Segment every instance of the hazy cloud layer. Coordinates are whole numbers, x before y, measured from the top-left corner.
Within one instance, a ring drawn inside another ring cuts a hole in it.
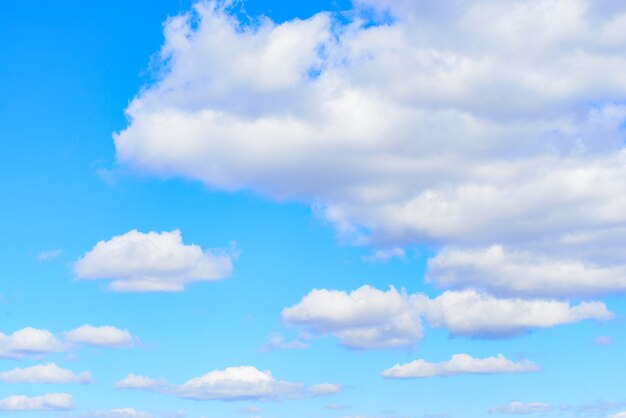
[[[489,412],[491,413],[504,414],[521,414],[540,413],[544,413],[552,411],[553,406],[549,404],[540,402],[532,402],[526,403],[518,401],[514,401],[507,405],[503,405],[492,408]]]
[[[143,233],[133,230],[125,234],[114,237],[108,241],[101,241],[74,264],[75,275],[80,279],[89,280],[110,279],[109,290],[123,292],[182,291],[188,283],[200,281],[207,281],[223,279],[231,274],[233,250],[203,250],[197,245],[184,245],[180,231]]]

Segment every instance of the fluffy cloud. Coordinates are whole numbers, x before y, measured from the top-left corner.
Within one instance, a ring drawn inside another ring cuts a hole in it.
[[[393,18],[371,24],[360,19],[340,24],[331,13],[275,24],[265,18],[248,27],[238,22],[220,2],[199,2],[190,13],[169,19],[164,26],[165,42],[159,53],[163,66],[159,81],[141,90],[127,109],[128,127],[114,136],[118,161],[145,172],[197,179],[218,190],[250,189],[274,198],[308,201],[341,231],[378,246],[424,243],[471,255],[459,265],[441,256],[431,277],[459,286],[495,289],[517,295],[570,296],[626,291],[623,256],[626,239],[626,155],[623,126],[626,116],[625,10],[589,0],[551,0],[500,2],[496,0],[417,2],[401,0],[362,0],[355,3],[354,16],[359,16],[363,8],[373,9],[375,17],[387,10]],[[496,245],[506,249],[505,259],[491,266],[480,257]],[[459,268],[472,272],[467,276],[460,275]]]
[[[88,280],[111,279],[109,290],[123,292],[182,291],[189,282],[206,281],[223,279],[231,274],[233,249],[228,251],[216,250],[204,250],[196,245],[184,245],[180,231],[142,233],[134,230],[125,234],[113,237],[110,241],[101,241],[74,264],[75,275],[80,279]]]
[[[22,358],[26,356],[42,355],[55,352],[64,352],[76,345],[83,344],[108,348],[113,348],[126,346],[136,339],[127,330],[120,330],[112,326],[95,327],[90,325],[83,326],[56,336],[48,330],[29,327],[18,330],[7,336],[0,332],[0,358]]]
[[[527,414],[541,412],[549,412],[553,409],[552,405],[546,403],[536,402],[525,403],[518,401],[514,401],[507,405],[498,406],[493,408],[489,411],[490,413],[505,414]]]
[[[336,336],[340,344],[350,348],[364,349],[402,347],[411,347],[422,338],[422,328],[419,310],[415,308],[414,298],[392,287],[386,292],[367,286],[363,286],[350,293],[335,290],[317,289],[310,292],[296,305],[282,310],[282,318],[286,323],[303,326],[309,330],[318,334],[330,333]]]
[[[48,330],[27,327],[16,331],[10,335],[6,335],[0,332],[0,358],[20,358],[29,355],[37,355],[55,352],[60,352],[64,350],[64,346],[61,341]]]
[[[270,371],[262,371],[250,366],[241,366],[239,367],[230,367],[223,370],[214,370],[199,377],[193,378],[179,385],[169,383],[163,380],[156,380],[143,376],[131,375],[116,384],[116,388],[140,389],[149,390],[195,400],[221,400],[225,401],[244,400],[271,400],[295,398],[304,396],[304,384],[282,381],[275,379]],[[313,388],[330,390],[330,384],[324,384],[320,386],[312,385],[310,393],[315,396],[326,395],[330,393],[316,393]]]
[[[33,383],[37,384],[46,383],[90,383],[92,379],[91,373],[86,371],[78,374],[66,369],[61,368],[52,362],[51,363],[24,368],[15,368],[11,370],[0,372],[0,381],[7,383]]]
[[[480,358],[475,358],[466,354],[456,354],[448,361],[437,363],[430,363],[424,360],[417,360],[404,364],[397,364],[383,372],[382,375],[387,378],[422,378],[438,376],[451,376],[465,374],[484,374],[536,372],[540,369],[535,363],[525,360],[517,363],[507,359],[500,354],[494,357]]]
[[[77,344],[84,344],[101,347],[123,347],[131,345],[133,342],[133,336],[126,330],[121,330],[112,326],[100,326],[98,327],[87,324],[70,331],[65,334],[65,339],[69,342]]]
[[[422,298],[420,305],[429,323],[433,326],[446,328],[451,334],[463,336],[505,337],[524,333],[534,328],[544,328],[558,325],[578,322],[586,319],[607,320],[612,318],[613,314],[608,311],[604,303],[598,302],[585,302],[572,306],[566,302],[551,300],[532,300],[513,298],[499,298],[472,290],[459,291],[447,291],[433,300]]]
[[[367,286],[363,286],[349,293],[343,291],[319,289],[312,291],[297,304],[282,311],[283,322],[302,327],[316,334],[332,334],[337,337],[340,344],[350,348],[369,349],[377,348],[412,347],[422,338],[421,318],[425,318],[432,327],[445,327],[452,335],[476,337],[499,338],[515,336],[536,328],[543,328],[581,321],[586,319],[605,320],[614,317],[602,302],[584,302],[573,306],[566,302],[553,300],[532,300],[513,298],[499,298],[472,290],[458,291],[447,291],[433,299],[421,294],[407,294],[392,287],[386,292]]]
[[[603,294],[626,291],[626,266],[622,265],[611,266],[587,265],[575,259],[556,259],[521,251],[509,251],[498,245],[486,248],[466,250],[446,248],[429,261],[427,280],[441,287],[479,287],[499,294],[514,294],[531,296],[542,295],[550,295],[554,296]]]
[[[53,393],[40,396],[30,397],[21,395],[11,396],[0,400],[0,411],[47,411],[68,410],[73,408],[73,400],[71,395],[63,393]]]

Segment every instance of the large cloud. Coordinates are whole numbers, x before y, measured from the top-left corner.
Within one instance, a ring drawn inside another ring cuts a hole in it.
[[[43,395],[31,397],[20,395],[10,396],[0,400],[0,411],[49,411],[68,410],[73,408],[73,400],[71,395],[63,393],[52,393]]]
[[[391,378],[422,378],[438,376],[452,376],[464,374],[487,374],[536,372],[540,368],[534,363],[527,360],[516,362],[506,359],[503,355],[498,355],[494,357],[480,358],[475,358],[466,354],[454,354],[450,360],[438,363],[430,363],[424,360],[417,360],[404,364],[397,364],[382,373],[384,377]]]
[[[431,326],[446,328],[451,335],[476,337],[499,338],[515,336],[537,328],[543,328],[582,321],[586,319],[607,320],[613,317],[602,302],[585,302],[574,306],[565,301],[547,300],[532,300],[513,298],[499,298],[472,290],[448,291],[432,299],[423,294],[407,294],[392,287],[385,292],[369,286],[363,286],[349,293],[344,291],[320,289],[313,290],[297,304],[283,309],[282,318],[285,323],[302,327],[308,331],[318,335],[329,334],[336,336],[340,344],[352,348],[367,349],[401,347],[412,347],[422,338],[421,318],[425,318]]]
[[[231,254],[224,251],[203,251],[198,245],[185,245],[179,230],[159,233],[155,232],[143,233],[134,230],[125,234],[113,237],[110,241],[99,241],[95,247],[76,262],[74,268],[77,278],[90,280],[113,279],[108,288],[114,291],[125,292],[182,291],[189,282],[219,280],[229,276],[232,270]]]
[[[179,385],[138,375],[129,375],[115,385],[117,388],[149,390],[195,400],[221,400],[225,401],[244,400],[272,400],[298,398],[305,395],[305,386],[301,383],[276,380],[270,371],[262,371],[250,366],[240,366],[238,367],[229,367],[223,370],[215,370],[198,377],[193,378]],[[330,384],[311,385],[308,393],[314,396],[321,396],[330,394],[340,391],[339,386]]]
[[[321,13],[309,19],[275,24],[266,19],[244,27],[219,4],[200,1],[190,13],[169,19],[165,26],[165,42],[161,50],[163,70],[159,81],[142,90],[127,108],[129,126],[114,136],[118,161],[146,172],[192,178],[221,190],[249,189],[273,197],[309,201],[342,231],[386,247],[420,242],[472,254],[500,244],[512,255],[494,271],[478,257],[468,257],[463,268],[473,273],[459,280],[457,264],[438,263],[436,274],[457,285],[500,289],[511,293],[542,294],[541,280],[547,295],[580,295],[626,291],[623,275],[626,228],[626,157],[623,124],[626,119],[626,29],[626,9],[587,0],[549,0],[500,2],[496,0],[417,2],[402,0],[359,0],[351,23],[341,25],[332,15]],[[393,19],[371,25],[358,18],[361,9],[388,10]],[[516,272],[509,278],[507,265],[521,265],[530,278]],[[526,261],[540,258],[531,270]],[[561,266],[575,274],[558,274]]]

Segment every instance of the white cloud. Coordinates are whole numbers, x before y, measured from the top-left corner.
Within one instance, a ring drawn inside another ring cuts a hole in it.
[[[53,393],[40,396],[30,397],[21,395],[11,396],[0,400],[0,411],[45,411],[68,410],[73,408],[73,400],[71,395],[63,393]]]
[[[624,292],[626,287],[616,273],[626,269],[623,259],[626,231],[626,153],[622,126],[626,118],[626,59],[623,54],[626,42],[624,9],[604,10],[591,0],[550,0],[501,2],[494,0],[424,2],[377,0],[361,0],[355,7],[388,8],[395,19],[389,24],[338,24],[330,14],[321,13],[309,19],[275,24],[266,19],[251,27],[242,25],[214,2],[199,2],[190,13],[169,19],[164,26],[165,42],[159,54],[164,67],[158,82],[141,90],[127,109],[128,127],[114,136],[118,161],[144,172],[192,178],[220,190],[248,189],[275,198],[308,201],[341,231],[384,247],[424,243],[478,253],[499,244],[513,257],[498,269],[513,274],[511,279],[469,264],[474,273],[460,285],[546,296]],[[524,263],[526,257],[535,259],[542,254],[534,268]],[[536,281],[546,278],[545,295]],[[559,267],[569,269],[573,275],[559,275]],[[523,264],[520,273],[505,267]]]
[[[620,412],[613,414],[609,415],[608,418],[626,418],[626,411],[622,411],[624,412]]]
[[[317,396],[325,396],[340,393],[342,389],[340,385],[336,384],[328,383],[323,383],[319,384],[315,384],[309,387],[309,391],[312,395]]]
[[[154,416],[152,414],[136,410],[135,408],[118,408],[105,411],[93,411],[84,413],[79,416],[82,418],[151,418]]]
[[[16,331],[10,335],[6,335],[0,332],[0,358],[20,358],[29,355],[38,355],[64,351],[64,346],[59,339],[47,330],[28,327]]]
[[[626,266],[622,265],[613,266],[589,265],[574,259],[556,259],[520,251],[509,251],[497,245],[486,248],[465,250],[453,248],[446,248],[429,261],[427,280],[441,287],[468,287],[477,286],[497,293],[525,295],[550,295],[554,296],[603,294],[626,291]]]
[[[549,412],[553,409],[552,405],[545,403],[538,402],[534,402],[526,403],[518,401],[514,401],[507,405],[498,406],[493,408],[489,411],[490,413],[505,414],[526,414],[542,412]]]
[[[190,399],[201,400],[221,400],[225,401],[244,400],[273,400],[299,398],[305,395],[305,386],[301,383],[276,380],[270,371],[262,371],[250,366],[240,366],[238,367],[229,367],[223,370],[215,370],[198,377],[189,380],[179,385],[170,383],[164,380],[155,380],[144,376],[130,375],[116,384],[116,388],[143,389]],[[320,396],[328,393],[309,392],[314,396]],[[325,386],[319,386],[320,390],[323,388],[330,389]]]
[[[374,251],[372,254],[362,257],[363,261],[372,262],[386,262],[393,258],[404,258],[406,255],[405,250],[399,247],[391,247],[393,248],[382,249]]]
[[[499,298],[472,290],[463,291],[447,291],[434,299],[422,298],[420,305],[430,325],[436,327],[445,327],[452,335],[494,337],[504,337],[518,335],[535,328],[545,328],[563,324],[573,323],[588,319],[599,320],[607,320],[612,318],[613,314],[608,311],[604,303],[598,302],[584,302],[574,306],[566,302],[553,300],[533,300],[514,298]]]
[[[456,354],[448,361],[437,363],[430,363],[424,360],[417,360],[404,364],[397,364],[381,373],[383,376],[389,378],[422,378],[438,376],[452,376],[464,374],[487,374],[510,373],[520,373],[535,372],[540,370],[536,364],[528,360],[524,360],[517,363],[507,359],[500,354],[494,357],[480,358],[475,358],[466,354]]]
[[[268,341],[264,344],[262,348],[264,351],[281,350],[299,350],[308,348],[309,344],[296,339],[297,340],[286,341],[282,335],[278,334],[274,334],[269,337]]]
[[[444,327],[453,335],[474,337],[501,338],[514,336],[536,329],[577,322],[588,319],[607,320],[613,317],[602,302],[584,302],[574,306],[565,301],[510,298],[498,298],[488,294],[471,290],[459,291],[447,291],[433,299],[423,294],[410,294],[399,292],[392,287],[385,292],[368,286],[363,286],[349,293],[343,291],[319,289],[313,290],[297,304],[282,311],[282,319],[286,323],[302,327],[318,335],[331,334],[337,337],[340,344],[352,348],[366,349],[404,347],[413,347],[422,337],[421,318],[425,318],[432,327]]]
[[[84,344],[101,347],[107,347],[111,348],[118,347],[123,347],[132,345],[133,341],[133,336],[126,330],[121,330],[112,326],[94,326],[87,324],[70,331],[65,334],[65,339],[69,342],[77,344]]]
[[[0,381],[7,383],[31,383],[35,384],[50,383],[88,383],[92,382],[92,377],[90,372],[86,371],[77,374],[70,370],[64,369],[59,367],[53,363],[33,366],[25,368],[15,368],[11,370],[0,372]]]
[[[126,377],[114,385],[116,388],[135,389],[150,389],[157,390],[163,388],[167,386],[167,382],[163,379],[158,380],[143,376],[131,374]]]
[[[422,337],[422,328],[419,311],[415,308],[412,297],[391,287],[388,291],[381,291],[366,285],[350,293],[336,290],[317,289],[310,292],[297,305],[283,309],[281,318],[287,323],[302,326],[317,334],[334,334],[341,345],[351,348],[364,349],[402,347],[413,347]]]
[[[42,262],[50,260],[56,258],[62,254],[64,252],[60,249],[53,249],[55,250],[50,250],[44,251],[40,253],[37,255],[37,259]]]
[[[133,230],[125,234],[113,237],[110,241],[99,241],[92,250],[88,252],[73,265],[78,278],[88,280],[111,279],[109,290],[124,292],[181,291],[191,282],[218,280],[229,276],[232,271],[232,258],[235,251],[232,247],[229,251],[217,250],[203,250],[197,245],[185,245],[179,230],[159,233],[155,232],[143,233]]]
[[[0,332],[0,358],[22,358],[26,356],[38,356],[56,352],[68,352],[73,346],[84,344],[108,348],[115,348],[128,346],[136,339],[127,330],[120,330],[112,326],[95,327],[90,325],[84,325],[71,331],[55,335],[48,330],[29,327],[18,330],[7,336]]]

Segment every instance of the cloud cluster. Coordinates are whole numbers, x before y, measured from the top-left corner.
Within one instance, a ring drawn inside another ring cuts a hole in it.
[[[33,397],[21,395],[10,396],[0,400],[0,411],[56,411],[69,410],[73,408],[73,400],[71,395],[63,393],[52,393]]]
[[[507,359],[500,354],[494,357],[480,358],[475,358],[466,354],[454,354],[450,360],[438,363],[430,363],[424,360],[417,360],[404,364],[397,364],[383,372],[382,375],[387,378],[424,378],[438,376],[452,376],[464,374],[487,374],[510,373],[523,373],[539,371],[539,367],[533,362],[526,360],[517,363]]]
[[[626,116],[625,11],[588,0],[540,0],[530,3],[518,0],[505,4],[496,0],[421,2],[378,0],[359,0],[352,11],[354,18],[343,24],[327,13],[277,24],[265,19],[248,26],[237,21],[222,2],[197,2],[192,12],[169,19],[164,28],[165,41],[159,54],[163,67],[158,81],[141,90],[127,109],[128,127],[114,136],[118,161],[144,172],[193,178],[219,190],[247,189],[273,197],[309,202],[340,231],[384,248],[418,243],[446,249],[431,262],[430,280],[445,286],[473,288],[517,296],[584,296],[626,291],[624,255],[626,239],[626,155],[623,126]],[[371,10],[369,21],[361,19],[363,9]]]
[[[397,290],[393,287],[386,291],[379,290],[370,286],[363,286],[349,293],[344,291],[320,289],[313,290],[297,304],[282,310],[282,319],[285,323],[302,327],[316,335],[333,334],[341,345],[351,348],[366,349],[404,347],[413,347],[422,337],[422,321],[423,317],[432,327],[444,327],[451,335],[474,337],[501,338],[519,335],[533,329],[577,322],[588,319],[605,320],[613,317],[603,302],[585,302],[575,305],[555,300],[531,300],[516,298],[499,298],[472,290],[448,291],[432,299],[423,294],[409,294]]]
[[[92,382],[92,377],[90,372],[86,371],[78,374],[66,369],[61,368],[52,362],[51,363],[24,368],[15,368],[11,370],[0,372],[0,381],[6,383],[28,383],[32,384],[53,383],[81,383],[83,384]]]
[[[97,327],[87,324],[80,327],[59,335],[55,335],[48,330],[29,327],[18,330],[7,336],[0,332],[0,358],[22,358],[26,356],[42,355],[57,352],[65,352],[77,345],[88,345],[96,347],[114,348],[128,346],[136,340],[127,330],[121,330],[111,326],[105,326]]]
[[[225,401],[246,400],[272,400],[298,398],[305,395],[305,386],[301,383],[281,381],[274,378],[270,371],[262,371],[250,366],[241,366],[237,367],[230,367],[223,370],[215,370],[198,377],[193,378],[179,385],[172,384],[164,380],[157,380],[142,376],[130,375],[114,385],[118,388],[148,390],[173,395],[183,398],[199,400],[221,400]],[[341,387],[331,384],[312,385],[307,391],[314,396],[322,396],[339,392]]]
[[[234,250],[203,250],[197,245],[185,245],[179,230],[158,233],[154,232],[143,233],[133,230],[122,235],[116,236],[107,241],[101,241],[74,264],[74,270],[77,277],[83,280],[91,280],[110,279],[109,289],[118,292],[157,292],[162,291],[171,292],[182,291],[188,283],[200,281],[209,281],[223,279],[232,273],[232,259]]]

